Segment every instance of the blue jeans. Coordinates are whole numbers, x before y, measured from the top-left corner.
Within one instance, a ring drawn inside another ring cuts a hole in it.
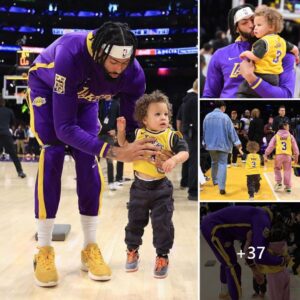
[[[212,171],[211,171],[213,183],[217,183],[219,187],[220,190],[225,190],[225,186],[227,173],[227,165],[228,153],[226,152],[211,150],[213,151],[209,151],[211,158],[211,167]]]

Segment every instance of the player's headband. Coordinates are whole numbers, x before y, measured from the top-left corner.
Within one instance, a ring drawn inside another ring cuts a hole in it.
[[[241,9],[236,12],[234,16],[234,24],[235,24],[243,19],[247,19],[254,15],[254,13],[250,7],[245,7]]]
[[[109,47],[107,47],[107,44],[103,44],[102,47],[103,50],[104,48],[105,53],[115,58],[122,59],[130,58],[132,54],[133,50],[133,46],[123,46],[113,45],[110,52],[109,51]]]

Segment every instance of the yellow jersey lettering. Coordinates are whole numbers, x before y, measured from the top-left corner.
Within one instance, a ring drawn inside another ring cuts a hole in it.
[[[232,70],[231,75],[230,73],[230,78],[235,78],[239,76],[240,74],[240,63],[235,63]]]
[[[58,74],[55,74],[55,82],[53,90],[58,94],[65,94],[65,89],[66,77],[63,76]]]
[[[95,94],[91,93],[88,87],[83,87],[82,90],[77,93],[78,98],[88,100],[86,101],[95,102],[101,100],[109,100],[114,96],[111,94],[93,95]]]

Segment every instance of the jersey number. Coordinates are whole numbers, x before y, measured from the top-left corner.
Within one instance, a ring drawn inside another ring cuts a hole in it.
[[[281,142],[282,144],[282,150],[286,150],[287,149],[287,145],[286,142]]]
[[[280,57],[282,53],[280,50],[277,50],[276,53],[276,58],[274,59],[273,60],[274,63],[278,63]]]
[[[253,161],[251,163],[252,168],[255,168],[256,167],[256,163],[257,162]]]

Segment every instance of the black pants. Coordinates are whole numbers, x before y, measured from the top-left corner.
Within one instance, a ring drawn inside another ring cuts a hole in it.
[[[256,175],[247,175],[247,183],[248,193],[250,197],[254,197],[254,193],[259,191],[260,187],[260,179],[261,179],[259,174],[254,174]]]
[[[156,249],[157,255],[167,254],[173,245],[174,237],[174,228],[172,220],[173,210],[174,210],[173,189],[172,183],[166,178],[160,180],[148,182],[135,178],[130,190],[130,199],[128,205],[128,223],[125,229],[125,242],[128,249],[135,249],[142,245],[142,238],[145,228],[149,221],[149,216],[151,220],[153,232],[153,244]]]
[[[189,162],[188,160],[186,161],[182,164],[181,175],[181,179],[180,184],[182,187],[186,187],[188,186],[188,182],[189,166]]]
[[[246,146],[248,142],[248,140],[245,136],[241,135],[238,136],[241,142],[242,146],[242,150],[244,153],[245,154],[249,152],[246,150]],[[243,156],[242,159],[243,161]],[[236,148],[235,146],[234,148]]]
[[[200,152],[200,166],[203,173],[204,175],[211,167],[211,159],[209,153],[204,150],[201,149]]]
[[[14,145],[12,136],[2,135],[0,135],[0,150],[1,152],[3,147],[5,148],[5,152],[9,154],[13,162],[18,173],[21,172],[22,172],[22,167],[18,157],[15,150],[15,146]]]
[[[39,145],[36,139],[37,138],[29,138],[28,147],[28,153],[31,154],[38,155],[40,154]]]
[[[189,150],[189,158],[188,163],[189,161],[188,178],[188,194],[191,196],[197,196],[198,194],[198,148],[197,139],[198,138],[194,137],[191,139],[187,138],[186,140],[188,144]]]
[[[123,179],[123,174],[124,164],[123,162],[117,161],[116,169],[117,169],[116,177],[116,181],[122,181]]]
[[[256,281],[254,277],[253,279],[253,288],[256,294],[264,294],[266,293],[266,289],[267,285],[266,276],[264,276],[264,280],[265,279],[263,284],[259,285]]]
[[[227,163],[229,164],[238,162],[237,161],[238,153],[239,153],[236,147],[233,147],[233,149],[232,153],[229,153],[228,156],[228,161]]]

